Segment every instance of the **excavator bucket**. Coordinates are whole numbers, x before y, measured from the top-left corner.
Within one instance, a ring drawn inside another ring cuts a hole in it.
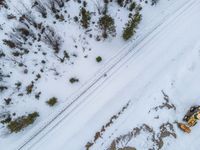
[[[190,127],[189,127],[186,125],[182,123],[178,123],[178,126],[183,132],[190,133],[191,131]]]

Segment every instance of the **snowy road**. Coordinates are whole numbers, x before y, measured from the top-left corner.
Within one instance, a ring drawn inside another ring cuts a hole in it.
[[[43,138],[35,138],[36,145],[34,142],[23,149],[30,149],[29,146],[36,150],[43,149],[53,150],[62,149],[68,149],[75,150],[82,149],[86,143],[99,128],[128,101],[131,100],[131,106],[118,122],[106,133],[103,144],[97,143],[92,149],[103,149],[111,142],[107,138],[117,129],[118,131],[114,134],[117,136],[131,128],[145,120],[148,122],[148,116],[145,112],[149,107],[154,105],[154,101],[153,98],[146,99],[150,93],[159,93],[163,88],[168,91],[170,87],[166,87],[173,80],[172,78],[176,77],[175,81],[178,83],[187,77],[190,84],[186,85],[194,92],[188,92],[191,94],[187,98],[194,98],[197,93],[199,92],[197,86],[200,80],[197,77],[199,71],[198,67],[191,72],[187,72],[183,69],[194,60],[191,60],[195,57],[200,58],[198,52],[200,32],[199,30],[200,22],[199,18],[200,14],[200,0],[191,0],[187,5],[165,22],[162,26],[158,28],[147,38],[136,47],[134,52],[127,59],[122,61],[119,69],[119,66],[114,69],[107,75],[106,80],[101,87],[94,91],[91,95],[81,98],[86,100],[52,131]],[[175,102],[176,104],[183,103],[184,108],[191,104],[188,102],[181,101],[183,102]],[[141,109],[144,109],[144,113],[140,114],[140,117],[131,117],[133,116],[137,116]],[[182,115],[183,112],[178,112],[177,118]],[[194,137],[198,137],[200,133],[196,132]],[[185,89],[181,88],[181,92],[186,92]],[[183,87],[178,84],[175,88]],[[185,76],[187,73],[192,75]],[[197,66],[199,62],[194,63]],[[55,124],[49,125],[54,126]],[[103,147],[100,148],[101,144]],[[180,140],[180,145],[182,144]]]

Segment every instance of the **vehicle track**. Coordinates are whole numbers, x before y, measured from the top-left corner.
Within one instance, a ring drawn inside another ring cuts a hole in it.
[[[166,17],[164,22],[162,22],[156,26],[150,31],[145,35],[132,45],[132,43],[129,43],[127,47],[124,47],[128,49],[127,50],[124,54],[118,53],[114,59],[116,59],[107,66],[101,70],[99,74],[98,74],[87,84],[86,89],[84,85],[84,89],[80,91],[80,93],[72,98],[72,101],[60,111],[37,131],[37,132],[28,139],[21,145],[17,148],[19,150],[27,148],[28,144],[31,142],[43,132],[45,131],[43,130],[49,130],[44,132],[39,139],[30,145],[32,145],[36,143],[46,135],[54,128],[63,120],[70,115],[71,112],[73,111],[81,104],[87,99],[87,97],[91,95],[93,91],[97,89],[107,80],[120,68],[126,64],[130,59],[131,58],[140,52],[140,50],[154,38],[157,36],[160,31],[171,23],[178,17],[187,9],[188,9],[194,5],[195,0],[191,0],[187,2],[177,10],[171,14],[173,14],[171,17],[170,14],[167,18]],[[82,96],[86,95],[82,101],[79,101]],[[48,128],[52,123],[57,122],[50,128]],[[143,41],[145,43],[140,46],[139,43],[140,45]],[[70,108],[71,110],[65,114],[64,113],[69,110]],[[107,74],[107,76],[104,75]]]

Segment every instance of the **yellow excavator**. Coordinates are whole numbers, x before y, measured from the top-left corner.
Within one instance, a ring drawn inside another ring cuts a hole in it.
[[[196,125],[198,120],[200,120],[200,106],[192,106],[188,112],[186,114],[183,119],[184,122],[187,122],[185,123],[178,123],[178,127],[183,131],[187,133],[190,133],[191,131],[191,129],[190,128]]]

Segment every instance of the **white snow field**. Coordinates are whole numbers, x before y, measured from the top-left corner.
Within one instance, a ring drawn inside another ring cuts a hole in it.
[[[111,39],[99,43],[92,39],[85,37],[89,44],[84,45],[85,41],[75,41],[72,45],[72,41],[80,36],[84,37],[85,32],[79,27],[72,23],[66,25],[60,24],[54,26],[57,30],[67,41],[64,46],[69,45],[71,55],[74,51],[79,57],[63,64],[57,63],[52,53],[47,60],[48,69],[55,68],[62,75],[55,77],[53,70],[47,70],[43,78],[37,84],[36,91],[40,89],[43,93],[39,102],[33,99],[34,95],[26,96],[22,100],[15,95],[16,101],[12,106],[8,107],[8,111],[24,114],[24,111],[36,110],[40,112],[40,117],[34,124],[20,133],[8,135],[4,135],[4,130],[0,130],[0,150],[108,150],[127,150],[120,148],[131,147],[140,150],[198,150],[200,146],[199,142],[200,138],[199,124],[192,128],[191,134],[185,134],[177,128],[176,121],[181,121],[186,111],[193,105],[198,105],[200,102],[200,89],[198,86],[200,83],[200,33],[199,29],[200,25],[200,0],[172,0],[168,1],[161,1],[155,6],[146,5],[144,1],[141,2],[143,19],[136,34],[135,38],[125,43],[120,36],[112,40]],[[4,64],[16,76],[8,82],[13,83],[17,79],[27,84],[36,76],[30,75],[23,75],[21,70],[10,64]],[[116,5],[112,5],[111,15],[116,16],[115,20],[119,26],[117,30],[117,34],[121,33],[123,23],[128,21],[122,17],[126,12],[122,11],[115,14]],[[50,96],[56,96],[60,100],[57,108],[50,108],[44,103]],[[15,23],[6,26],[5,14],[1,14],[0,18],[3,24],[0,24],[6,31],[1,31],[3,40],[6,33],[11,30]],[[71,75],[80,77],[80,83],[73,85],[65,85]],[[30,54],[29,58],[33,57],[33,61],[28,59],[24,60],[28,66],[33,67],[33,63],[43,59]],[[74,10],[70,5],[74,1],[70,1],[71,3],[67,6],[72,15],[77,14],[78,4]],[[73,48],[74,44],[85,47],[87,51],[81,52]],[[97,65],[94,58],[99,55],[103,56],[103,62]],[[20,5],[18,1],[13,2],[9,1],[12,5],[12,8],[18,8]],[[70,29],[63,33],[63,27]],[[29,71],[39,69],[37,66]],[[29,5],[29,1],[24,1],[25,4]],[[89,57],[85,61],[85,55]],[[74,66],[69,63],[75,62]],[[52,24],[50,20],[46,23]],[[92,51],[87,50],[91,47]]]
[[[199,123],[193,128],[191,134],[186,134],[178,129],[175,122],[180,121],[189,107],[200,103],[200,90],[199,86],[200,80],[199,76],[200,72],[200,22],[199,18],[200,14],[200,0],[189,0],[179,9],[167,19],[157,28],[134,48],[134,50],[112,69],[102,80],[85,94],[79,98],[81,103],[73,107],[71,107],[59,117],[59,121],[51,123],[46,131],[38,135],[32,140],[20,149],[47,150],[77,150],[86,149],[85,145],[89,142],[93,144],[88,148],[92,150],[100,150],[109,149],[113,146],[117,149],[130,146],[140,150],[155,149],[178,150],[198,150],[200,146],[199,142],[200,138]],[[127,136],[133,129],[142,127],[147,126],[133,136]],[[112,116],[118,114],[118,117],[114,119],[110,125],[106,126]],[[99,138],[94,135],[99,131],[100,135]],[[167,132],[162,136],[163,131]],[[121,109],[123,113],[118,113]],[[105,130],[101,130],[103,125]],[[110,144],[114,141],[114,146]],[[128,103],[127,107],[123,108]]]

